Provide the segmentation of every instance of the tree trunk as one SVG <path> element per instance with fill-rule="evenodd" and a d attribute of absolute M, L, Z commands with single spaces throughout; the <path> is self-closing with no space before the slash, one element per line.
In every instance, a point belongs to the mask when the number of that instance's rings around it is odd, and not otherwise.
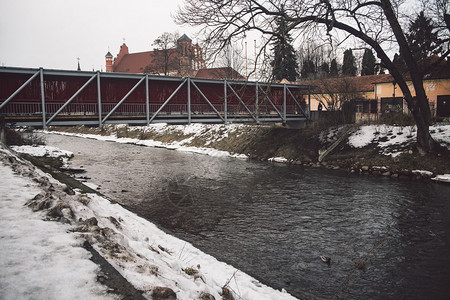
<path fill-rule="evenodd" d="M 392 75 L 399 85 L 408 104 L 408 106 L 413 116 L 417 126 L 417 136 L 416 147 L 420 154 L 424 155 L 436 149 L 436 143 L 430 135 L 429 128 L 431 121 L 431 115 L 428 100 L 423 85 L 423 76 L 420 71 L 417 63 L 414 59 L 408 43 L 392 7 L 390 0 L 381 0 L 381 6 L 397 40 L 400 50 L 402 56 L 408 69 L 416 94 L 415 98 L 412 97 L 411 93 L 404 77 L 406 74 L 401 74 L 395 66 L 390 70 Z"/>

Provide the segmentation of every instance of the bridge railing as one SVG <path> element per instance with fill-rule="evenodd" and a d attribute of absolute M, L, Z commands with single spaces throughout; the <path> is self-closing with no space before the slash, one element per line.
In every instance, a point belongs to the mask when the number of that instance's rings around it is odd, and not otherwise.
<path fill-rule="evenodd" d="M 295 84 L 261 83 L 257 82 L 152 76 L 143 74 L 129 74 L 31 69 L 8 68 L 0 67 L 0 114 L 5 115 L 6 119 L 23 120 L 27 116 L 34 117 L 34 124 L 39 118 L 43 127 L 54 124 L 55 120 L 59 125 L 70 116 L 70 122 L 76 122 L 74 116 L 80 116 L 79 123 L 87 122 L 85 116 L 91 116 L 88 124 L 95 124 L 96 117 L 100 126 L 105 123 L 135 121 L 140 118 L 147 124 L 156 121 L 170 121 L 171 116 L 177 115 L 177 121 L 184 116 L 187 123 L 206 120 L 204 117 L 196 119 L 195 115 L 206 115 L 210 119 L 225 123 L 234 116 L 240 116 L 233 121 L 250 121 L 257 122 L 266 116 L 270 117 L 270 121 L 286 122 L 289 117 L 308 119 L 310 92 L 311 87 Z M 308 103 L 302 96 L 308 91 Z M 122 116 L 129 116 L 128 120 Z M 241 118 L 245 114 L 247 118 Z"/>
<path fill-rule="evenodd" d="M 7 104 L 2 111 L 3 114 L 20 116 L 30 116 L 42 114 L 42 104 L 30 102 L 13 102 Z M 98 105 L 91 103 L 74 103 L 65 107 L 60 113 L 60 115 L 98 115 Z M 146 110 L 145 104 L 140 103 L 122 104 L 121 109 L 116 111 L 114 115 L 128 115 L 145 116 Z M 189 107 L 185 104 L 167 104 L 165 110 L 159 113 L 166 114 L 186 114 Z M 191 104 L 191 112 L 194 114 L 213 114 L 215 113 L 208 104 Z M 277 114 L 273 108 L 266 106 L 248 105 L 249 109 L 254 113 L 263 114 Z M 45 103 L 45 109 L 46 114 L 55 114 L 64 103 Z M 228 114 L 242 114 L 247 112 L 239 105 L 228 105 Z M 105 112 L 112 110 L 116 104 L 114 103 L 102 103 L 102 111 Z M 287 114 L 297 114 L 299 113 L 292 104 L 286 108 Z M 152 113 L 156 112 L 160 106 L 159 104 L 150 104 L 149 111 Z M 220 113 L 224 114 L 224 104 L 214 106 Z M 278 105 L 276 109 L 281 110 L 282 106 Z"/>

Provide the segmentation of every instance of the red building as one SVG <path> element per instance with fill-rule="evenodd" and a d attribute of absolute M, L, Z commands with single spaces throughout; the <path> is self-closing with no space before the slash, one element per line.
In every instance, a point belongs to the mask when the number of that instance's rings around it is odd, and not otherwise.
<path fill-rule="evenodd" d="M 199 69 L 205 68 L 205 63 L 203 59 L 201 47 L 197 44 L 192 44 L 192 40 L 184 34 L 184 35 L 177 40 L 177 47 L 172 49 L 148 51 L 135 53 L 130 53 L 128 47 L 125 43 L 120 47 L 120 51 L 116 58 L 113 57 L 109 50 L 105 57 L 106 63 L 106 72 L 137 73 L 145 73 L 172 76 L 194 76 Z"/>
<path fill-rule="evenodd" d="M 177 47 L 164 50 L 157 50 L 134 53 L 130 53 L 127 45 L 124 42 L 116 58 L 109 52 L 105 55 L 106 65 L 106 72 L 135 73 L 144 73 L 161 75 L 187 77 L 185 76 L 214 79 L 235 79 L 242 80 L 246 79 L 231 67 L 219 68 L 206 68 L 202 53 L 201 47 L 197 44 L 192 44 L 192 40 L 184 34 L 177 41 Z"/>

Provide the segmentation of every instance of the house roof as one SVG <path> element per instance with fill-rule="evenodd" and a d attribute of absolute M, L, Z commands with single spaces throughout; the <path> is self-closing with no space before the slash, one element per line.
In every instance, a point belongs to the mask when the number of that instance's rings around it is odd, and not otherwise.
<path fill-rule="evenodd" d="M 125 54 L 116 66 L 114 63 L 114 72 L 139 73 L 143 73 L 145 68 L 148 66 L 154 66 L 158 68 L 157 64 L 155 61 L 156 57 L 155 55 L 155 51 L 147 51 L 143 52 Z M 176 49 L 169 49 L 169 57 L 172 62 L 177 62 L 177 53 Z M 169 66 L 174 64 L 173 63 L 169 63 Z"/>
<path fill-rule="evenodd" d="M 310 80 L 298 82 L 302 84 L 316 86 L 317 88 L 312 91 L 313 94 L 322 93 L 339 92 L 343 92 L 343 87 L 347 87 L 353 91 L 364 92 L 373 92 L 375 84 L 379 83 L 388 82 L 392 82 L 393 78 L 390 74 L 381 74 L 377 75 L 356 76 L 352 77 L 341 77 L 321 79 Z"/>
<path fill-rule="evenodd" d="M 113 56 L 110 52 L 109 50 L 105 56 L 106 57 L 113 57 Z"/>
<path fill-rule="evenodd" d="M 197 78 L 214 79 L 237 79 L 241 80 L 246 78 L 245 77 L 241 75 L 241 74 L 231 67 L 223 67 L 219 68 L 207 68 L 198 70 L 198 71 L 195 77 Z"/>

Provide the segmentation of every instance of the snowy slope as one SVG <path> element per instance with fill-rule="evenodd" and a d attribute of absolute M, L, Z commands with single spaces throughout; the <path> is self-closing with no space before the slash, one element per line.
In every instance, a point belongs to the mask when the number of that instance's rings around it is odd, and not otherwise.
<path fill-rule="evenodd" d="M 0 230 L 1 234 L 0 259 L 2 271 L 0 277 L 0 299 L 28 298 L 35 299 L 98 299 L 106 298 L 105 289 L 96 282 L 96 266 L 88 259 L 90 255 L 80 246 L 86 239 L 133 285 L 138 289 L 144 291 L 144 296 L 150 299 L 151 292 L 156 286 L 168 287 L 175 291 L 178 299 L 198 299 L 202 293 L 207 293 L 221 300 L 222 287 L 225 287 L 234 294 L 235 299 L 296 299 L 287 293 L 275 290 L 262 284 L 255 279 L 227 264 L 218 261 L 213 257 L 197 249 L 190 244 L 164 232 L 151 223 L 128 211 L 119 205 L 95 194 L 67 193 L 67 189 L 29 164 L 18 160 L 7 151 L 0 149 L 0 210 L 2 217 Z M 41 221 L 44 219 L 56 220 L 61 222 Z M 188 275 L 185 269 L 197 274 Z M 38 211 L 33 213 L 30 207 Z M 23 205 L 28 202 L 28 207 Z"/>

